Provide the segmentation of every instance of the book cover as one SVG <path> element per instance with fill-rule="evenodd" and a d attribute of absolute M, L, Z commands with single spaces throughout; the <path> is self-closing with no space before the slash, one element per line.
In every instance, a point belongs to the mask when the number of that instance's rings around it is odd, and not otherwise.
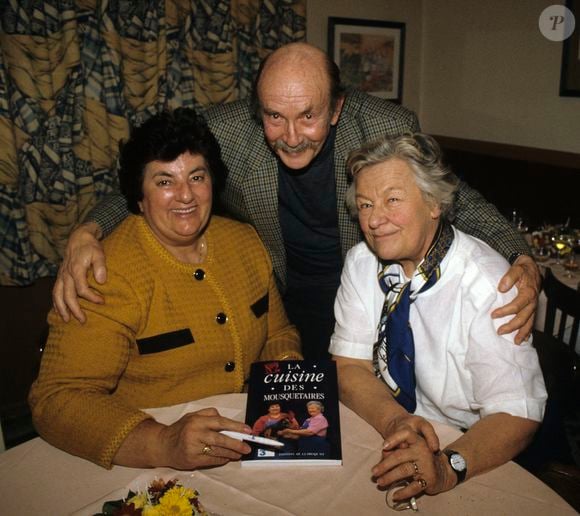
<path fill-rule="evenodd" d="M 306 361 L 293 360 L 283 361 L 256 362 L 251 365 L 245 422 L 253 429 L 253 435 L 269 438 L 283 443 L 283 447 L 279 448 L 259 445 L 253 445 L 252 453 L 242 458 L 242 466 L 249 466 L 283 464 L 308 465 L 342 465 L 342 459 L 336 363 L 330 360 L 318 361 Z"/>

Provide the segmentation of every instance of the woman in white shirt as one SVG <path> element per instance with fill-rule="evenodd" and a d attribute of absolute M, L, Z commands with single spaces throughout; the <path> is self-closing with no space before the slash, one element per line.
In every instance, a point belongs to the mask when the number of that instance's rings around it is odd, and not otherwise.
<path fill-rule="evenodd" d="M 491 319 L 490 312 L 512 300 L 515 293 L 499 293 L 494 287 L 510 266 L 504 258 L 480 240 L 456 230 L 448 221 L 458 179 L 442 165 L 440 149 L 430 136 L 416 134 L 378 141 L 350 154 L 349 168 L 354 180 L 346 199 L 353 214 L 357 215 L 366 241 L 349 250 L 335 304 L 336 325 L 329 349 L 338 365 L 341 400 L 370 423 L 386 439 L 380 460 L 371 470 L 379 486 L 388 486 L 401 479 L 410 480 L 409 485 L 394 495 L 395 502 L 423 492 L 433 494 L 448 490 L 462 481 L 510 460 L 528 445 L 542 419 L 547 395 L 535 350 L 529 341 L 520 346 L 514 344 L 514 335 L 497 335 L 502 319 Z M 434 429 L 425 417 L 469 430 L 442 452 Z"/>

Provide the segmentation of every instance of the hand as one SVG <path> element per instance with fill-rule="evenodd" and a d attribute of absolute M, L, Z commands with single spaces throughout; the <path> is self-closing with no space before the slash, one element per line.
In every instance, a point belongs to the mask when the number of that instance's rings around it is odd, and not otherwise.
<path fill-rule="evenodd" d="M 296 440 L 299 439 L 300 435 L 295 432 L 297 431 L 290 429 L 283 429 L 278 431 L 278 436 L 288 439 L 292 439 Z"/>
<path fill-rule="evenodd" d="M 160 453 L 160 458 L 155 461 L 157 466 L 168 466 L 176 469 L 189 470 L 203 467 L 223 465 L 232 460 L 239 460 L 241 456 L 251 452 L 251 447 L 242 441 L 231 438 L 219 433 L 220 430 L 230 430 L 250 434 L 251 429 L 242 423 L 220 416 L 217 410 L 212 407 L 187 414 L 171 425 L 162 428 L 155 442 L 161 446 Z M 209 453 L 202 453 L 206 445 L 212 449 Z"/>
<path fill-rule="evenodd" d="M 381 461 L 372 468 L 373 477 L 379 486 L 387 487 L 400 480 L 406 479 L 410 484 L 396 492 L 393 497 L 393 501 L 401 501 L 422 493 L 435 494 L 451 489 L 456 485 L 457 479 L 456 475 L 450 471 L 446 457 L 439 450 L 434 454 L 426 440 L 409 426 L 404 424 L 398 427 L 393 433 L 388 435 L 383 448 Z"/>
<path fill-rule="evenodd" d="M 515 339 L 515 344 L 520 344 L 529 337 L 532 330 L 541 283 L 541 276 L 538 268 L 531 256 L 520 255 L 501 280 L 498 287 L 499 292 L 506 292 L 515 286 L 517 287 L 517 296 L 508 304 L 493 311 L 491 315 L 494 319 L 516 314 L 512 320 L 498 328 L 498 334 L 503 335 L 518 330 Z"/>
<path fill-rule="evenodd" d="M 391 444 L 392 438 L 387 437 L 391 435 L 396 435 L 399 431 L 408 429 L 422 437 L 433 454 L 438 452 L 440 447 L 439 440 L 432 425 L 427 420 L 422 417 L 413 415 L 405 412 L 404 414 L 396 416 L 390 420 L 383 435 L 385 438 L 385 447 L 387 443 Z M 398 442 L 392 447 L 399 446 L 405 446 L 404 441 Z"/>
<path fill-rule="evenodd" d="M 102 246 L 98 240 L 101 234 L 99 226 L 94 223 L 87 223 L 79 226 L 71 233 L 65 251 L 64 258 L 59 270 L 52 294 L 54 307 L 65 322 L 69 321 L 71 313 L 79 322 L 84 323 L 86 319 L 84 313 L 80 307 L 78 298 L 80 297 L 94 303 L 100 304 L 104 303 L 104 299 L 89 287 L 87 280 L 88 271 L 92 267 L 94 276 L 97 283 L 102 284 L 106 281 L 107 274 L 104 255 Z"/>

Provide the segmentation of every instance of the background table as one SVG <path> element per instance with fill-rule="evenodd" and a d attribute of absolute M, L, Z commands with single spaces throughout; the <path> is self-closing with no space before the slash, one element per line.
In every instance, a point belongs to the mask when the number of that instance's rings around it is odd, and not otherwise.
<path fill-rule="evenodd" d="M 5 516 L 63 515 L 67 514 L 90 515 L 98 511 L 104 500 L 117 499 L 127 494 L 127 486 L 141 487 L 156 476 L 167 479 L 177 477 L 200 491 L 202 503 L 213 513 L 223 515 L 325 515 L 336 514 L 369 516 L 395 513 L 385 505 L 385 496 L 370 479 L 370 467 L 377 461 L 382 440 L 376 432 L 353 412 L 340 405 L 343 454 L 343 467 L 317 467 L 269 466 L 245 469 L 238 463 L 231 463 L 223 467 L 189 473 L 163 469 L 146 470 L 118 467 L 108 471 L 82 459 L 66 454 L 38 438 L 0 454 L 0 513 Z M 432 497 L 423 495 L 418 501 L 420 513 L 431 515 L 523 515 L 528 516 L 553 514 L 573 516 L 577 512 L 548 487 L 514 463 L 511 462 L 493 471 L 470 480 L 449 492 Z M 244 394 L 216 396 L 188 404 L 151 411 L 158 420 L 168 423 L 187 411 L 213 406 L 226 416 L 243 419 L 246 398 Z M 455 428 L 434 424 L 443 446 L 460 434 Z"/>

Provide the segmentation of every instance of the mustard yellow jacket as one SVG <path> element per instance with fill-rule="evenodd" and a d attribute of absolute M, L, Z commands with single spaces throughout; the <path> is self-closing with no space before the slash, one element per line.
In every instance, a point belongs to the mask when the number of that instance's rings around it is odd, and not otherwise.
<path fill-rule="evenodd" d="M 157 240 L 142 217 L 131 215 L 104 242 L 108 274 L 104 286 L 91 282 L 92 287 L 103 295 L 106 304 L 81 303 L 88 320 L 82 325 L 75 320 L 65 324 L 54 311 L 49 314 L 50 331 L 39 374 L 29 396 L 35 426 L 42 437 L 57 447 L 109 468 L 118 448 L 134 427 L 149 416 L 139 409 L 176 404 L 217 394 L 242 391 L 251 363 L 257 360 L 300 358 L 298 333 L 287 320 L 274 279 L 269 255 L 251 226 L 214 216 L 206 231 L 207 255 L 203 264 L 191 265 L 177 261 Z"/>

